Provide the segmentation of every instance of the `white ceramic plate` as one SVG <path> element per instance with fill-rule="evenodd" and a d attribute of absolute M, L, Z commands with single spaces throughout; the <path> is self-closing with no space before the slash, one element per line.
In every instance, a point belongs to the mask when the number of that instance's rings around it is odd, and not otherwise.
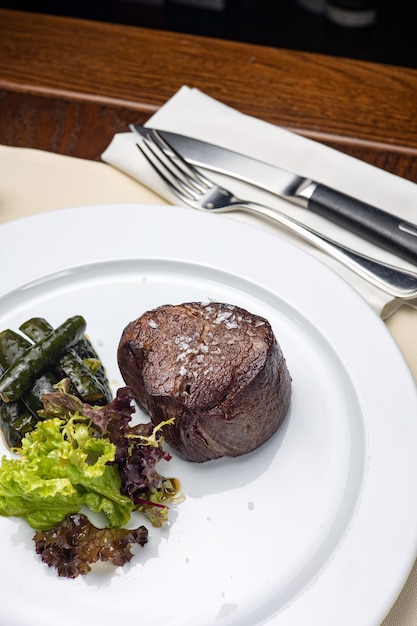
<path fill-rule="evenodd" d="M 293 381 L 292 407 L 284 424 L 265 446 L 249 455 L 202 464 L 190 464 L 175 458 L 161 470 L 180 479 L 187 500 L 170 510 L 170 525 L 162 530 L 149 528 L 149 542 L 124 569 L 99 566 L 85 578 L 61 579 L 34 554 L 31 529 L 21 520 L 0 518 L 0 622 L 9 626 L 72 626 L 76 623 L 106 626 L 133 623 L 160 626 L 188 626 L 272 624 L 282 626 L 376 624 L 382 620 L 405 582 L 417 552 L 417 399 L 415 385 L 402 355 L 381 321 L 348 285 L 313 258 L 278 238 L 224 216 L 210 216 L 182 208 L 124 205 L 75 208 L 17 221 L 0 227 L 0 328 L 15 328 L 32 315 L 43 315 L 55 326 L 74 314 L 85 315 L 90 336 L 105 363 L 114 389 L 123 384 L 116 362 L 116 348 L 124 326 L 147 309 L 166 303 L 213 299 L 236 304 L 269 319 L 286 356 Z"/>

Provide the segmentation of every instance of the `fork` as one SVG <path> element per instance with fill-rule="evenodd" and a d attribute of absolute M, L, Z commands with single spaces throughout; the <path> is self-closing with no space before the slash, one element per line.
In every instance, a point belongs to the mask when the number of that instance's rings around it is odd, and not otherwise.
<path fill-rule="evenodd" d="M 209 179 L 206 175 L 185 160 L 156 130 L 152 129 L 147 135 L 142 137 L 137 146 L 149 163 L 163 180 L 174 195 L 185 204 L 200 210 L 219 213 L 237 210 L 244 210 L 273 220 L 338 261 L 365 280 L 395 298 L 409 300 L 417 297 L 417 274 L 376 260 L 361 254 L 325 236 L 274 208 L 237 198 L 233 193 Z"/>

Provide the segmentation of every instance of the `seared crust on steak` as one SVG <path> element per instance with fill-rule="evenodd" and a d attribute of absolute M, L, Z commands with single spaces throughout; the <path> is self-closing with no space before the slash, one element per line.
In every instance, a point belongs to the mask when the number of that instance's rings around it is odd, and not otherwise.
<path fill-rule="evenodd" d="M 268 321 L 236 306 L 216 302 L 206 304 L 194 302 L 178 305 L 164 305 L 143 314 L 124 329 L 118 348 L 118 364 L 125 382 L 132 390 L 139 405 L 148 413 L 155 424 L 174 417 L 174 424 L 164 428 L 165 439 L 182 457 L 190 461 L 201 462 L 225 456 L 237 456 L 250 452 L 268 440 L 282 422 L 289 407 L 291 392 L 291 380 L 283 354 Z"/>

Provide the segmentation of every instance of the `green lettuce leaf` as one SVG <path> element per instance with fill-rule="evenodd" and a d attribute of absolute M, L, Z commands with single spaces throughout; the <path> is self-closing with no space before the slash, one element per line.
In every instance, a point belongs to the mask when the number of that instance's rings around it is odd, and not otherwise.
<path fill-rule="evenodd" d="M 34 430 L 27 434 L 22 441 L 22 447 L 17 452 L 20 457 L 11 459 L 4 456 L 0 467 L 0 514 L 6 516 L 23 516 L 34 529 L 43 530 L 51 528 L 63 520 L 67 514 L 78 512 L 83 504 L 87 506 L 93 511 L 105 513 L 110 527 L 121 527 L 129 521 L 133 505 L 129 497 L 122 495 L 120 491 L 121 480 L 116 466 L 107 464 L 115 459 L 115 446 L 108 439 L 97 437 L 97 433 L 90 425 L 90 421 L 76 413 L 67 420 L 56 418 L 40 421 Z"/>

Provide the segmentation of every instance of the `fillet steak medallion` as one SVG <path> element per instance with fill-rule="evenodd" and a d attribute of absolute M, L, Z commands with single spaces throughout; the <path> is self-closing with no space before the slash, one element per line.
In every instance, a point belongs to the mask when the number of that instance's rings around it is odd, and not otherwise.
<path fill-rule="evenodd" d="M 191 302 L 178 305 L 163 305 L 147 312 L 127 325 L 122 334 L 118 349 L 118 364 L 125 383 L 131 388 L 140 407 L 148 413 L 154 425 L 174 417 L 174 423 L 163 428 L 165 440 L 184 459 L 195 462 L 203 462 L 225 456 L 235 457 L 252 451 L 267 441 L 281 424 L 289 408 L 291 395 L 291 379 L 284 356 L 268 321 L 232 304 Z"/>

